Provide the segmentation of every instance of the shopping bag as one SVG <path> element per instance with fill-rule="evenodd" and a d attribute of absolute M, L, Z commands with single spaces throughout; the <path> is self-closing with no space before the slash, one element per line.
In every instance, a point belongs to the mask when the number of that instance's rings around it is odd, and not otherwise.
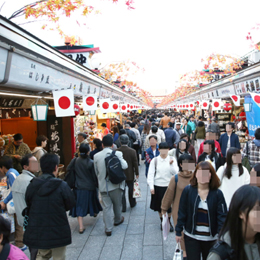
<path fill-rule="evenodd" d="M 16 213 L 15 210 L 13 199 L 11 199 L 7 204 L 7 211 L 9 215 L 12 215 Z"/>
<path fill-rule="evenodd" d="M 2 212 L 0 214 L 1 216 L 9 221 L 11 225 L 11 233 L 14 233 L 15 231 L 15 224 L 14 217 L 13 215 L 9 215 L 7 212 L 3 212 L 3 209 Z"/>
<path fill-rule="evenodd" d="M 177 243 L 174 254 L 173 259 L 174 260 L 183 260 L 183 251 L 181 249 L 180 243 Z"/>
<path fill-rule="evenodd" d="M 169 219 L 167 214 L 164 214 L 163 217 L 162 224 L 163 236 L 164 240 L 166 240 L 170 230 L 170 226 Z"/>
<path fill-rule="evenodd" d="M 141 196 L 141 192 L 138 180 L 135 180 L 134 182 L 133 197 L 134 198 L 140 198 Z"/>

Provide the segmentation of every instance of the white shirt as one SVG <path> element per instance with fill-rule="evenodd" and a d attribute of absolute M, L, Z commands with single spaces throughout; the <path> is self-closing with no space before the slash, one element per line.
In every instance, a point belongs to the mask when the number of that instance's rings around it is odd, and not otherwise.
<path fill-rule="evenodd" d="M 239 170 L 238 165 L 233 165 L 231 171 L 232 175 L 230 179 L 229 179 L 225 176 L 223 177 L 226 166 L 226 163 L 225 165 L 220 167 L 217 172 L 217 176 L 218 176 L 221 182 L 221 185 L 219 189 L 223 192 L 224 197 L 228 208 L 229 208 L 230 203 L 234 193 L 236 192 L 236 190 L 242 186 L 250 183 L 250 176 L 247 169 L 243 166 L 243 173 L 240 177 L 239 174 Z"/>
<path fill-rule="evenodd" d="M 162 130 L 158 128 L 158 130 L 156 134 L 156 136 L 160 136 L 161 140 L 161 142 L 165 142 L 166 138 L 163 130 Z M 152 131 L 150 130 L 149 134 L 152 134 Z"/>
<path fill-rule="evenodd" d="M 179 170 L 176 159 L 169 156 L 167 156 L 164 160 L 160 155 L 157 157 L 157 163 L 156 176 L 155 173 L 155 158 L 153 158 L 150 164 L 147 178 L 147 182 L 150 187 L 151 190 L 154 189 L 154 185 L 162 187 L 167 187 L 173 175 L 177 174 Z M 172 164 L 170 164 L 170 159 L 174 160 Z"/>

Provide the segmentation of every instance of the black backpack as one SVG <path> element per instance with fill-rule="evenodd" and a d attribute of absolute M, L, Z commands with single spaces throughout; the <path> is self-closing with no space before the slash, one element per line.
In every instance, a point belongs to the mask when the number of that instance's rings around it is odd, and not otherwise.
<path fill-rule="evenodd" d="M 210 252 L 217 254 L 221 259 L 222 260 L 235 260 L 236 258 L 235 252 L 226 242 L 219 240 L 218 240 L 210 250 Z"/>
<path fill-rule="evenodd" d="M 68 170 L 65 176 L 64 181 L 67 182 L 67 183 L 71 189 L 74 189 L 75 187 L 76 178 L 75 167 L 76 159 L 78 158 L 74 158 L 72 164 L 72 165 L 69 171 Z"/>
<path fill-rule="evenodd" d="M 127 179 L 121 165 L 121 163 L 119 159 L 115 154 L 115 151 L 113 151 L 110 155 L 105 158 L 106 170 L 106 179 L 108 178 L 110 182 L 114 184 L 118 184 Z"/>

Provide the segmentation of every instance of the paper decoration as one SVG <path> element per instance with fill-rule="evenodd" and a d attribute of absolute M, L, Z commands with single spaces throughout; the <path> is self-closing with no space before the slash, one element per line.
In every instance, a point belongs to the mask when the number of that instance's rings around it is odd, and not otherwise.
<path fill-rule="evenodd" d="M 73 89 L 66 89 L 68 90 L 54 91 L 53 92 L 53 97 L 54 101 L 55 113 L 56 117 L 62 117 L 71 116 L 75 116 L 74 107 L 74 93 Z"/>
<path fill-rule="evenodd" d="M 221 99 L 213 99 L 212 102 L 212 111 L 220 110 L 221 108 L 221 103 L 222 105 Z"/>
<path fill-rule="evenodd" d="M 83 110 L 86 111 L 90 111 L 88 110 L 94 111 L 92 110 L 97 110 L 97 96 L 95 95 L 86 95 L 84 96 L 83 97 Z"/>
<path fill-rule="evenodd" d="M 209 107 L 209 101 L 204 101 L 202 102 L 201 103 L 201 108 L 205 110 L 207 110 Z"/>
<path fill-rule="evenodd" d="M 231 98 L 234 103 L 235 106 L 240 106 L 240 96 L 238 95 L 230 95 Z"/>
<path fill-rule="evenodd" d="M 111 112 L 119 112 L 120 110 L 119 101 L 112 101 L 111 104 Z"/>
<path fill-rule="evenodd" d="M 101 113 L 107 113 L 111 112 L 111 103 L 110 99 L 101 99 L 100 103 L 100 107 Z"/>
<path fill-rule="evenodd" d="M 201 105 L 201 101 L 197 100 L 199 101 L 196 101 L 196 105 L 199 106 Z"/>
<path fill-rule="evenodd" d="M 194 107 L 195 107 L 193 102 L 190 102 L 189 105 L 189 109 L 194 109 Z"/>
<path fill-rule="evenodd" d="M 260 107 L 260 94 L 255 93 L 251 93 L 250 91 L 250 94 L 254 102 Z"/>

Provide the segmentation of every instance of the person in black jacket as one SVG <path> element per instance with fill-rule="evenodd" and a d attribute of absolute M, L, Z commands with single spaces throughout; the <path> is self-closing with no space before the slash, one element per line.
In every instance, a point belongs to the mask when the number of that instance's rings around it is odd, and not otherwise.
<path fill-rule="evenodd" d="M 87 144 L 82 143 L 79 148 L 80 156 L 79 158 L 74 158 L 67 167 L 67 171 L 75 170 L 75 174 L 76 180 L 75 185 L 75 189 L 73 189 L 76 199 L 76 205 L 71 209 L 70 214 L 73 217 L 77 217 L 79 225 L 79 233 L 83 234 L 85 230 L 83 224 L 83 217 L 88 215 L 96 217 L 102 209 L 98 197 L 97 189 L 98 187 L 98 182 L 97 177 L 95 173 L 93 161 L 89 157 L 90 146 Z"/>
<path fill-rule="evenodd" d="M 204 152 L 199 156 L 198 161 L 198 162 L 205 161 L 209 161 L 213 166 L 216 172 L 218 170 L 221 165 L 221 155 L 215 151 L 215 144 L 214 140 L 205 140 L 203 146 L 203 150 Z"/>
<path fill-rule="evenodd" d="M 190 185 L 185 187 L 182 193 L 179 206 L 177 223 L 176 228 L 176 241 L 180 243 L 182 231 L 184 234 L 184 238 L 187 255 L 187 259 L 192 260 L 200 260 L 202 253 L 203 260 L 206 260 L 210 249 L 216 240 L 219 233 L 225 221 L 227 213 L 227 208 L 223 193 L 219 190 L 220 182 L 211 163 L 205 161 L 199 163 L 196 168 L 192 178 L 191 177 Z"/>
<path fill-rule="evenodd" d="M 74 207 L 75 203 L 74 195 L 67 183 L 57 178 L 58 172 L 59 159 L 57 155 L 47 153 L 41 157 L 40 162 L 41 169 L 43 173 L 40 177 L 33 179 L 27 188 L 25 196 L 27 207 L 25 212 L 29 219 L 24 236 L 23 242 L 29 247 L 39 249 L 37 259 L 49 259 L 53 256 L 53 260 L 61 259 L 65 260 L 66 246 L 71 244 L 71 231 L 66 212 Z"/>
<path fill-rule="evenodd" d="M 134 132 L 130 129 L 130 125 L 128 124 L 126 124 L 125 127 L 126 134 L 128 135 L 131 145 L 130 147 L 133 148 L 133 144 L 136 140 L 136 136 Z"/>

